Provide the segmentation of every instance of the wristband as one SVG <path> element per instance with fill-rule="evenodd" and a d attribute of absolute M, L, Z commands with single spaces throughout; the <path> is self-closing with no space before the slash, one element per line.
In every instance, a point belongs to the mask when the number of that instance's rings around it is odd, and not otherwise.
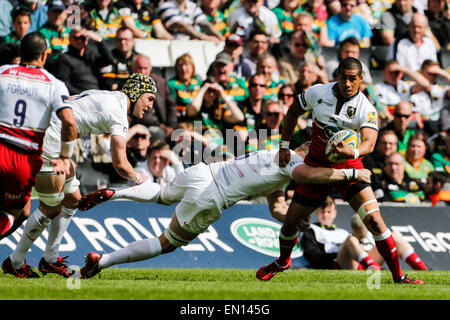
<path fill-rule="evenodd" d="M 357 179 L 359 174 L 358 170 L 357 170 L 354 168 L 350 168 L 348 169 L 341 169 L 342 171 L 345 175 L 348 181 L 351 181 Z"/>
<path fill-rule="evenodd" d="M 280 144 L 280 148 L 283 149 L 289 149 L 290 141 L 282 140 L 281 140 Z"/>
<path fill-rule="evenodd" d="M 71 158 L 73 154 L 74 149 L 76 142 L 76 140 L 71 140 L 73 141 L 62 141 L 61 144 L 61 148 L 60 157 L 65 158 Z"/>
<path fill-rule="evenodd" d="M 140 184 L 142 181 L 143 180 L 141 175 L 140 174 L 136 172 L 136 178 L 134 182 L 137 184 Z"/>
<path fill-rule="evenodd" d="M 354 159 L 355 159 L 359 158 L 360 154 L 360 153 L 359 149 L 354 149 Z"/>

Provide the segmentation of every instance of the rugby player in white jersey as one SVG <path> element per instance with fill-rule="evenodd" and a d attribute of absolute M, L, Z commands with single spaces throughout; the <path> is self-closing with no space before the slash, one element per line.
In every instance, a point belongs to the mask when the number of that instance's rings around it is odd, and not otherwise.
<path fill-rule="evenodd" d="M 41 156 L 45 131 L 49 125 L 52 112 L 55 112 L 62 122 L 62 128 L 58 137 L 60 142 L 55 151 L 55 156 L 52 160 L 52 172 L 59 176 L 64 177 L 69 173 L 71 155 L 69 146 L 76 140 L 76 124 L 71 108 L 63 103 L 69 94 L 65 85 L 43 68 L 47 57 L 47 42 L 40 32 L 35 32 L 25 36 L 21 42 L 20 50 L 21 62 L 17 65 L 5 65 L 0 68 L 0 212 L 0 240 L 16 230 L 28 216 L 32 188 L 36 181 L 36 176 L 42 165 L 42 160 Z M 15 275 L 19 277 L 28 277 L 32 272 L 25 260 L 15 269 Z M 2 265 L 3 270 L 11 270 L 10 262 L 8 258 Z"/>
<path fill-rule="evenodd" d="M 369 183 L 371 174 L 369 170 L 319 168 L 315 168 L 305 165 L 302 158 L 292 151 L 290 162 L 286 167 L 278 167 L 278 150 L 273 149 L 255 152 L 238 157 L 232 160 L 209 164 L 200 163 L 188 168 L 166 185 L 162 186 L 155 183 L 147 182 L 135 187 L 115 190 L 111 189 L 102 189 L 85 195 L 80 202 L 79 210 L 87 210 L 104 201 L 118 199 L 127 199 L 138 201 L 156 202 L 169 205 L 179 202 L 175 209 L 175 213 L 168 228 L 157 238 L 152 238 L 136 241 L 123 248 L 108 254 L 101 255 L 91 251 L 86 257 L 85 265 L 81 270 L 81 277 L 90 278 L 96 274 L 102 269 L 118 264 L 144 260 L 173 251 L 178 247 L 187 245 L 221 216 L 222 210 L 231 207 L 238 201 L 257 196 L 266 196 L 272 216 L 282 223 L 287 208 L 284 202 L 284 193 L 281 189 L 292 179 L 305 182 L 324 183 L 331 183 L 341 181 L 359 181 L 363 183 Z"/>
<path fill-rule="evenodd" d="M 60 139 L 61 123 L 56 117 L 52 117 L 51 124 L 45 133 L 43 158 L 45 163 L 37 177 L 36 190 L 40 200 L 39 207 L 25 225 L 23 234 L 16 248 L 9 258 L 11 262 L 10 274 L 22 264 L 26 255 L 33 243 L 41 234 L 44 229 L 50 224 L 49 233 L 44 254 L 39 263 L 39 270 L 42 274 L 55 273 L 69 278 L 73 271 L 67 265 L 64 259 L 59 256 L 59 245 L 72 217 L 76 211 L 81 195 L 73 164 L 68 177 L 63 177 L 53 174 L 53 167 L 49 161 L 58 155 L 58 147 L 61 143 Z M 118 174 L 124 178 L 136 184 L 142 183 L 147 177 L 134 169 L 128 161 L 126 154 L 126 136 L 131 115 L 141 118 L 148 109 L 152 108 L 157 92 L 156 84 L 151 77 L 136 72 L 129 77 L 120 91 L 88 90 L 69 99 L 65 104 L 71 107 L 76 120 L 77 129 L 80 137 L 92 134 L 102 134 L 111 133 L 111 152 L 112 162 Z M 34 277 L 38 276 L 35 272 Z"/>
<path fill-rule="evenodd" d="M 337 81 L 329 84 L 320 84 L 313 86 L 301 93 L 289 109 L 284 122 L 279 154 L 280 166 L 287 166 L 290 161 L 289 141 L 290 141 L 299 116 L 307 111 L 311 111 L 314 122 L 313 127 L 312 139 L 308 153 L 305 158 L 305 163 L 314 167 L 347 168 L 363 169 L 361 158 L 373 151 L 378 135 L 378 124 L 377 113 L 374 107 L 359 89 L 363 77 L 362 72 L 362 66 L 359 60 L 354 58 L 345 58 L 339 64 Z M 270 264 L 262 267 L 257 271 L 256 277 L 261 280 L 268 281 L 277 273 L 290 268 L 292 249 L 298 241 L 299 231 L 304 231 L 308 228 L 310 215 L 326 198 L 333 189 L 337 189 L 360 216 L 367 228 L 373 235 L 378 250 L 386 262 L 391 272 L 395 283 L 407 283 L 422 284 L 424 281 L 411 279 L 404 275 L 401 268 L 397 251 L 391 232 L 382 219 L 377 201 L 369 183 L 351 182 L 323 186 L 312 183 L 301 183 L 296 187 L 293 199 L 286 214 L 286 218 L 281 229 L 279 238 L 280 246 L 280 257 Z M 326 144 L 333 133 L 343 129 L 353 129 L 360 133 L 361 143 L 357 149 L 353 149 L 342 141 L 334 144 L 334 152 L 343 162 L 331 163 L 325 153 Z M 299 229 L 299 224 L 305 227 Z"/>

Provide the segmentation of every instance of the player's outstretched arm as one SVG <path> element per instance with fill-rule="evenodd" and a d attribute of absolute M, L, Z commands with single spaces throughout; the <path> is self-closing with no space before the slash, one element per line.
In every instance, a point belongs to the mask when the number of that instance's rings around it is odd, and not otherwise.
<path fill-rule="evenodd" d="M 303 109 L 301 108 L 297 97 L 289 108 L 285 118 L 283 122 L 282 135 L 279 153 L 279 167 L 285 167 L 289 163 L 290 159 L 289 143 L 292 139 L 292 138 L 299 116 L 304 113 Z"/>
<path fill-rule="evenodd" d="M 358 169 L 335 169 L 329 168 L 313 167 L 303 164 L 295 168 L 293 172 L 293 179 L 300 182 L 304 183 L 325 184 L 333 183 L 343 181 L 357 181 L 365 183 L 370 183 L 371 174 L 370 170 L 364 169 L 356 170 Z"/>
<path fill-rule="evenodd" d="M 285 216 L 288 209 L 288 206 L 285 201 L 285 195 L 284 191 L 280 190 L 278 190 L 266 196 L 267 199 L 270 212 L 273 218 L 282 223 L 284 223 L 285 219 Z"/>
<path fill-rule="evenodd" d="M 61 149 L 60 156 L 50 161 L 54 167 L 54 172 L 58 173 L 62 173 L 68 175 L 70 174 L 70 159 L 72 156 L 77 136 L 77 132 L 76 121 L 71 108 L 64 108 L 58 112 L 58 117 L 62 120 L 61 137 Z"/>
<path fill-rule="evenodd" d="M 148 178 L 148 177 L 141 173 L 135 170 L 129 162 L 126 155 L 126 145 L 125 140 L 123 137 L 116 135 L 111 135 L 111 152 L 112 162 L 115 169 L 118 174 L 122 177 L 137 184 L 140 184 Z"/>

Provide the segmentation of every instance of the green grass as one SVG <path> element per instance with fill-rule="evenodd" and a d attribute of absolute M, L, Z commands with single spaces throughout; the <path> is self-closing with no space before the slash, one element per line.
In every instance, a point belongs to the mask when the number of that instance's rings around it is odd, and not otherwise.
<path fill-rule="evenodd" d="M 17 299 L 36 300 L 58 299 L 63 300 L 218 300 L 374 300 L 450 300 L 450 271 L 410 271 L 408 275 L 425 281 L 426 285 L 393 285 L 389 271 L 381 271 L 379 289 L 369 289 L 367 285 L 370 274 L 365 271 L 308 270 L 304 269 L 289 270 L 278 275 L 269 282 L 263 282 L 256 279 L 254 270 L 216 269 L 115 269 L 102 270 L 101 279 L 97 276 L 92 279 L 80 280 L 80 289 L 68 289 L 67 280 L 56 275 L 48 275 L 39 279 L 18 279 L 10 275 L 0 274 L 0 300 L 13 300 Z"/>

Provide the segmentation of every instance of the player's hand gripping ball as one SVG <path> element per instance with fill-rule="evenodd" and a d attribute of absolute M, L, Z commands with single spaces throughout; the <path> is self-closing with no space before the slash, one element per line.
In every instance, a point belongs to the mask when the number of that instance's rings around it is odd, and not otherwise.
<path fill-rule="evenodd" d="M 339 159 L 337 153 L 333 152 L 332 146 L 334 142 L 340 142 L 340 141 L 344 142 L 353 149 L 359 148 L 360 140 L 359 135 L 356 131 L 348 129 L 344 129 L 335 133 L 329 140 L 326 146 L 326 155 L 329 161 L 336 163 L 345 161 L 348 159 Z"/>

